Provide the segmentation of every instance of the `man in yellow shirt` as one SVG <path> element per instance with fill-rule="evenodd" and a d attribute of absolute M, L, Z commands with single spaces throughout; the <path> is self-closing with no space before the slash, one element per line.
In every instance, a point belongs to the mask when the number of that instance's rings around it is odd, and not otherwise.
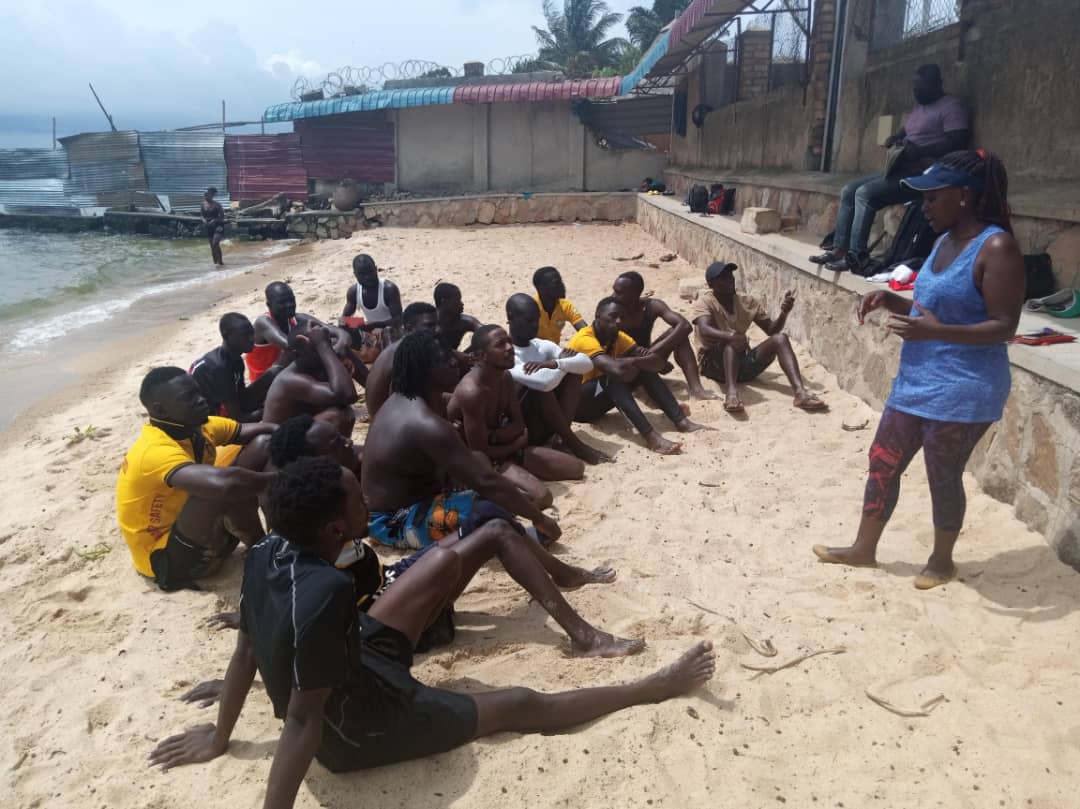
<path fill-rule="evenodd" d="M 560 274 L 556 268 L 549 266 L 538 269 L 533 275 L 533 284 L 537 291 L 536 301 L 540 307 L 540 319 L 537 337 L 560 345 L 563 328 L 569 322 L 578 332 L 588 325 L 570 301 L 566 299 L 566 289 Z"/>
<path fill-rule="evenodd" d="M 658 373 L 667 364 L 665 359 L 639 346 L 621 329 L 623 312 L 621 305 L 611 296 L 598 303 L 593 326 L 583 328 L 569 341 L 568 348 L 588 356 L 593 360 L 594 370 L 583 376 L 582 396 L 574 420 L 580 422 L 594 422 L 615 407 L 636 427 L 650 449 L 661 454 L 677 454 L 681 452 L 681 445 L 663 438 L 652 426 L 634 399 L 633 388 L 641 386 L 680 432 L 692 432 L 708 428 L 690 421 Z"/>
<path fill-rule="evenodd" d="M 241 540 L 249 545 L 263 536 L 256 497 L 277 474 L 260 472 L 263 460 L 254 453 L 233 448 L 274 431 L 274 424 L 261 423 L 241 424 L 233 420 L 209 415 L 209 407 L 194 379 L 179 367 L 153 368 L 142 381 L 139 398 L 149 414 L 149 422 L 123 460 L 116 488 L 118 521 L 138 573 L 154 578 L 161 590 L 168 591 L 194 586 L 194 581 L 215 571 Z"/>

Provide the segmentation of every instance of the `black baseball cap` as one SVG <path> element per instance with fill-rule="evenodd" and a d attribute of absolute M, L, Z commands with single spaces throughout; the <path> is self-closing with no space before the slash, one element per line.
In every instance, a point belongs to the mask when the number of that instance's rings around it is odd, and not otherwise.
<path fill-rule="evenodd" d="M 714 280 L 723 274 L 733 272 L 738 268 L 736 264 L 728 262 L 714 262 L 706 269 L 705 278 L 707 282 Z"/>

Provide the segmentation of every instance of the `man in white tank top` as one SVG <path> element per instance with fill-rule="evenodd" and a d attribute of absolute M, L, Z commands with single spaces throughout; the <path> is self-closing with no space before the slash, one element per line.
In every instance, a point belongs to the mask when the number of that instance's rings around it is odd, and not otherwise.
<path fill-rule="evenodd" d="M 353 334 L 355 345 L 359 346 L 360 354 L 366 364 L 374 362 L 381 350 L 401 335 L 402 304 L 398 287 L 391 281 L 379 278 L 377 266 L 373 258 L 365 254 L 358 254 L 353 261 L 353 271 L 358 283 L 349 288 L 340 323 Z"/>

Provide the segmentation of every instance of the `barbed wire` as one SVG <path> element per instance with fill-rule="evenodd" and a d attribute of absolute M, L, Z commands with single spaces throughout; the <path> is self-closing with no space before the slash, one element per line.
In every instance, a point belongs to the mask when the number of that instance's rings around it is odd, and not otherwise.
<path fill-rule="evenodd" d="M 292 96 L 297 100 L 309 100 L 315 97 L 328 98 L 361 94 L 380 89 L 388 81 L 428 78 L 457 78 L 464 75 L 464 67 L 451 67 L 435 62 L 418 59 L 410 59 L 397 63 L 389 62 L 375 66 L 344 66 L 330 73 L 320 81 L 300 76 L 293 85 Z M 484 75 L 507 75 L 518 71 L 519 67 L 538 61 L 536 56 L 528 54 L 494 58 L 485 64 Z"/>

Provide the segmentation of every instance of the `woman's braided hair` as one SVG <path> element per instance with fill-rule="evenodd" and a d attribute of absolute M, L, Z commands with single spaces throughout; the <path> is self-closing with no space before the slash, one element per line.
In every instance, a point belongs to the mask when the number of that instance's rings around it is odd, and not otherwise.
<path fill-rule="evenodd" d="M 1009 205 L 1007 200 L 1008 182 L 1006 170 L 1000 159 L 994 154 L 983 149 L 967 151 L 958 151 L 947 154 L 939 161 L 946 167 L 967 173 L 982 180 L 984 186 L 982 192 L 975 192 L 975 212 L 979 220 L 985 223 L 996 225 L 1012 234 Z"/>

